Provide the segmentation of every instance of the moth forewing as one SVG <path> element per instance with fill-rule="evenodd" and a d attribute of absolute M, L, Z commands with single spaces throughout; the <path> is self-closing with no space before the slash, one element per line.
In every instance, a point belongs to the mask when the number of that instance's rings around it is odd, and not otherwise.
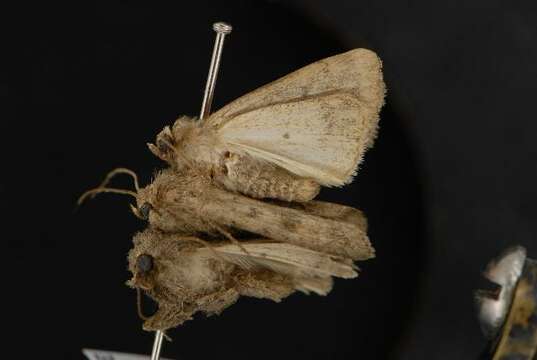
<path fill-rule="evenodd" d="M 209 233 L 218 234 L 223 229 L 234 229 L 246 231 L 279 241 L 338 256 L 342 256 L 357 260 L 364 260 L 374 257 L 374 250 L 370 243 L 366 233 L 365 220 L 361 212 L 345 206 L 317 202 L 301 204 L 294 208 L 290 205 L 269 203 L 226 191 L 212 184 L 210 179 L 192 172 L 181 172 L 164 170 L 156 177 L 151 185 L 139 191 L 138 202 L 139 207 L 149 202 L 152 209 L 149 216 L 149 222 L 156 228 L 169 232 Z"/>
<path fill-rule="evenodd" d="M 241 295 L 268 299 L 279 301 L 297 290 L 307 292 L 312 291 L 324 296 L 331 290 L 332 276 L 347 278 L 358 276 L 356 271 L 349 259 L 340 258 L 292 245 L 279 243 L 266 239 L 245 241 L 241 244 L 245 249 L 224 243 L 215 243 L 204 245 L 202 239 L 163 232 L 150 228 L 134 236 L 134 247 L 129 254 L 129 268 L 133 275 L 129 285 L 146 291 L 159 305 L 157 313 L 147 319 L 144 325 L 145 330 L 161 330 L 179 325 L 188 320 L 197 312 L 212 314 L 218 313 L 234 303 Z M 140 269 L 140 261 L 142 257 L 151 257 L 153 267 Z"/>
<path fill-rule="evenodd" d="M 300 177 L 314 179 L 322 185 L 333 186 L 342 185 L 350 181 L 363 154 L 369 143 L 370 109 L 360 102 L 351 92 L 339 91 L 334 93 L 322 94 L 289 102 L 269 104 L 265 107 L 238 115 L 233 120 L 224 124 L 218 133 L 223 142 L 235 153 L 245 152 L 256 158 L 279 166 Z"/>
<path fill-rule="evenodd" d="M 248 198 L 244 196 L 216 190 L 213 195 L 214 201 L 206 204 L 203 209 L 205 216 L 223 224 L 258 234 L 276 240 L 335 255 L 348 257 L 354 260 L 364 260 L 374 257 L 374 250 L 367 236 L 365 229 L 361 228 L 359 223 L 348 222 L 337 218 L 327 218 L 305 212 L 299 209 L 295 209 L 280 205 L 272 204 Z"/>
<path fill-rule="evenodd" d="M 382 64 L 380 59 L 373 51 L 359 48 L 323 59 L 308 65 L 285 76 L 261 87 L 239 98 L 212 114 L 208 121 L 213 127 L 217 127 L 226 122 L 231 121 L 237 114 L 242 113 L 271 104 L 289 102 L 297 99 L 301 99 L 336 91 L 345 90 L 349 91 L 373 108 L 379 111 L 383 104 L 385 89 L 382 74 Z"/>
<path fill-rule="evenodd" d="M 246 269 L 251 269 L 266 268 L 282 274 L 288 275 L 294 278 L 304 278 L 308 277 L 319 278 L 335 276 L 342 278 L 353 278 L 358 276 L 356 270 L 346 258 L 332 256 L 328 254 L 285 243 L 265 242 L 251 242 L 243 247 L 247 250 L 247 253 L 240 247 L 235 244 L 222 245 L 214 250 L 222 254 L 231 261 Z"/>

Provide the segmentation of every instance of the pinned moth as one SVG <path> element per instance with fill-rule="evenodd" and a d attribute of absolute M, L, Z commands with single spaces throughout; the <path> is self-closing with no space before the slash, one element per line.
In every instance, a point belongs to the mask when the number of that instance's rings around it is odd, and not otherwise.
<path fill-rule="evenodd" d="M 368 239 L 366 219 L 360 211 L 346 206 L 313 201 L 321 186 L 340 186 L 351 182 L 365 151 L 372 146 L 377 130 L 380 110 L 384 102 L 385 90 L 379 58 L 371 50 L 357 49 L 314 63 L 243 96 L 201 121 L 186 117 L 179 118 L 172 127 L 166 127 L 148 148 L 171 166 L 157 173 L 150 185 L 140 189 L 135 173 L 127 169 L 115 169 L 100 186 L 85 193 L 79 201 L 101 192 L 113 192 L 132 195 L 136 200 L 136 206 L 131 206 L 135 215 L 149 222 L 148 230 L 134 236 L 134 247 L 129 254 L 129 267 L 133 275 L 129 285 L 146 292 L 159 303 L 159 311 L 145 322 L 144 329 L 161 330 L 181 324 L 197 312 L 218 313 L 235 302 L 240 295 L 268 298 L 277 301 L 297 290 L 325 295 L 331 290 L 331 277 L 353 278 L 357 275 L 352 261 L 374 258 L 374 250 Z M 134 177 L 136 192 L 109 187 L 108 183 L 117 173 L 126 173 Z"/>
<path fill-rule="evenodd" d="M 157 136 L 155 144 L 148 144 L 149 148 L 155 155 L 169 163 L 174 169 L 192 168 L 212 178 L 215 184 L 230 191 L 239 192 L 254 198 L 272 198 L 288 201 L 304 202 L 313 199 L 319 191 L 319 186 L 340 186 L 351 182 L 366 149 L 371 146 L 376 135 L 380 110 L 384 101 L 385 86 L 382 78 L 381 61 L 374 52 L 364 49 L 355 49 L 311 64 L 239 98 L 202 121 L 186 117 L 178 118 L 172 128 L 167 127 Z"/>
<path fill-rule="evenodd" d="M 298 290 L 306 293 L 313 292 L 320 295 L 326 295 L 332 287 L 332 277 L 353 278 L 358 275 L 357 268 L 352 265 L 352 261 L 343 257 L 332 256 L 320 251 L 314 251 L 293 245 L 265 239 L 255 239 L 241 242 L 242 248 L 230 243 L 212 242 L 208 248 L 200 238 L 158 231 L 150 227 L 134 237 L 134 247 L 129 254 L 129 268 L 133 275 L 127 285 L 144 291 L 158 303 L 158 311 L 150 317 L 143 316 L 145 330 L 165 330 L 180 325 L 191 318 L 196 312 L 202 312 L 208 315 L 217 314 L 236 302 L 240 296 L 245 296 L 269 299 L 277 302 Z"/>
<path fill-rule="evenodd" d="M 211 183 L 211 178 L 189 171 L 184 172 L 166 168 L 158 174 L 150 185 L 139 190 L 137 194 L 138 208 L 143 210 L 151 227 L 170 233 L 221 236 L 235 242 L 234 233 L 239 235 L 244 231 L 271 239 L 357 260 L 366 260 L 375 255 L 366 233 L 365 226 L 366 221 L 361 212 L 346 206 L 314 201 L 294 204 L 284 203 L 271 203 L 254 199 L 221 189 Z"/>

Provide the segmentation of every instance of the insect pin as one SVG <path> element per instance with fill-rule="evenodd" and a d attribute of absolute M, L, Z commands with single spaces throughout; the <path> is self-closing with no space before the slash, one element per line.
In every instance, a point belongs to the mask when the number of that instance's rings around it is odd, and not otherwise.
<path fill-rule="evenodd" d="M 232 32 L 232 26 L 223 22 L 218 22 L 213 24 L 213 29 L 216 33 L 216 36 L 213 53 L 210 65 L 207 82 L 200 113 L 200 119 L 203 119 L 205 113 L 209 114 L 212 101 L 217 76 L 225 38 L 226 35 Z M 152 352 L 151 360 L 159 360 L 162 344 L 164 334 L 162 330 L 157 330 L 154 341 Z"/>

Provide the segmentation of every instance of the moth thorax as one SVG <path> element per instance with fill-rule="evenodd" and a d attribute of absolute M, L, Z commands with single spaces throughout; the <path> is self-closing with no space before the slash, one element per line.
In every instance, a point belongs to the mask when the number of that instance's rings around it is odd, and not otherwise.
<path fill-rule="evenodd" d="M 193 128 L 186 132 L 185 132 L 182 143 L 178 146 L 177 150 L 181 152 L 177 159 L 178 160 L 183 156 L 189 160 L 199 164 L 204 164 L 208 165 L 213 164 L 217 164 L 219 160 L 221 150 L 217 140 L 217 138 L 212 130 L 201 128 Z"/>
<path fill-rule="evenodd" d="M 200 245 L 195 243 L 190 239 L 182 239 L 180 236 L 173 240 L 179 245 L 170 253 L 169 251 L 161 261 L 162 265 L 157 280 L 159 288 L 167 294 L 176 296 L 175 302 L 181 299 L 188 301 L 190 297 L 200 296 L 213 293 L 219 290 L 222 285 L 221 279 L 230 275 L 233 269 L 232 265 L 218 258 L 212 253 Z M 188 246 L 181 246 L 181 242 L 188 244 Z M 170 235 L 170 240 L 173 236 L 174 235 Z"/>

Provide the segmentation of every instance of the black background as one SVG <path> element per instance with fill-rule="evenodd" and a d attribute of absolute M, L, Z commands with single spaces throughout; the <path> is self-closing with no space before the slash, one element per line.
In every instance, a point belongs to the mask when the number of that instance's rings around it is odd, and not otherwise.
<path fill-rule="evenodd" d="M 169 334 L 175 341 L 164 344 L 164 356 L 176 359 L 234 358 L 239 359 L 475 359 L 484 345 L 475 316 L 472 292 L 487 261 L 509 245 L 522 244 L 537 257 L 537 152 L 534 98 L 537 93 L 537 8 L 529 2 L 471 1 L 300 1 L 211 2 L 205 1 L 168 3 L 113 1 L 90 4 L 21 4 L 5 11 L 4 80 L 0 81 L 2 152 L 3 175 L 0 184 L 2 230 L 3 306 L 2 328 L 9 334 L 1 357 L 80 359 L 82 346 L 148 354 L 153 335 L 141 331 L 141 323 L 135 312 L 135 293 L 122 284 L 127 280 L 126 257 L 132 234 L 145 226 L 127 211 L 130 199 L 107 194 L 75 210 L 76 199 L 83 191 L 98 184 L 106 172 L 120 165 L 134 169 L 145 184 L 162 164 L 147 151 L 145 144 L 180 114 L 198 114 L 214 38 L 211 23 L 225 19 L 235 27 L 226 44 L 213 108 L 315 60 L 357 47 L 373 48 L 383 60 L 388 96 L 376 145 L 367 155 L 355 183 L 342 189 L 322 190 L 321 199 L 353 205 L 365 211 L 370 221 L 370 236 L 377 250 L 377 258 L 362 264 L 362 277 L 351 281 L 338 281 L 329 297 L 295 295 L 278 304 L 245 298 L 216 318 L 198 318 Z M 131 186 L 127 179 L 117 179 L 118 186 Z"/>

